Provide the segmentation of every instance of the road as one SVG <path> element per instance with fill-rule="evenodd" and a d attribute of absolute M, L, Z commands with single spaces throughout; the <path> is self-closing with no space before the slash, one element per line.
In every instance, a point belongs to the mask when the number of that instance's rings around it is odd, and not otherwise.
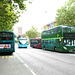
<path fill-rule="evenodd" d="M 75 53 L 62 53 L 49 51 L 41 49 L 31 48 L 29 45 L 28 48 L 18 48 L 16 44 L 15 50 L 16 50 L 15 54 L 14 52 L 13 55 L 2 55 L 1 53 L 0 58 L 0 75 L 75 75 Z"/>

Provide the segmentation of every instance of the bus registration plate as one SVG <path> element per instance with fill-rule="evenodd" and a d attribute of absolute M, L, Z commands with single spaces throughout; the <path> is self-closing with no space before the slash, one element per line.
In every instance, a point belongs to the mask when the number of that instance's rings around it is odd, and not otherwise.
<path fill-rule="evenodd" d="M 0 49 L 11 48 L 11 44 L 0 44 Z"/>

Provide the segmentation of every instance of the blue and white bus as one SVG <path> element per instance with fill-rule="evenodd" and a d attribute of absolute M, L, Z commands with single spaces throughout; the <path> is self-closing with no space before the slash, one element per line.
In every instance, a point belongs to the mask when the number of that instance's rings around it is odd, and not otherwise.
<path fill-rule="evenodd" d="M 18 48 L 22 48 L 23 47 L 27 48 L 28 46 L 28 38 L 19 38 L 18 44 Z"/>

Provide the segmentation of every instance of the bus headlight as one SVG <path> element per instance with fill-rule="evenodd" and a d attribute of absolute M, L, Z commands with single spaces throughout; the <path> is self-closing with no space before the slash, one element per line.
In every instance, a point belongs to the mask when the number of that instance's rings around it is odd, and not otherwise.
<path fill-rule="evenodd" d="M 67 50 L 66 46 L 65 48 L 64 46 L 63 48 Z"/>

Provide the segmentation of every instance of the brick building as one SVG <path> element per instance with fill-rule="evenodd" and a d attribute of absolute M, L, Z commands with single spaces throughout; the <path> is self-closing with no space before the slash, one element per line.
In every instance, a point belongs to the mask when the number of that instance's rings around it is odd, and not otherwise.
<path fill-rule="evenodd" d="M 54 27 L 54 26 L 56 22 L 55 20 L 54 22 L 50 22 L 52 23 L 45 25 L 50 28 Z"/>
<path fill-rule="evenodd" d="M 22 27 L 18 27 L 18 36 L 21 35 L 22 35 Z"/>

